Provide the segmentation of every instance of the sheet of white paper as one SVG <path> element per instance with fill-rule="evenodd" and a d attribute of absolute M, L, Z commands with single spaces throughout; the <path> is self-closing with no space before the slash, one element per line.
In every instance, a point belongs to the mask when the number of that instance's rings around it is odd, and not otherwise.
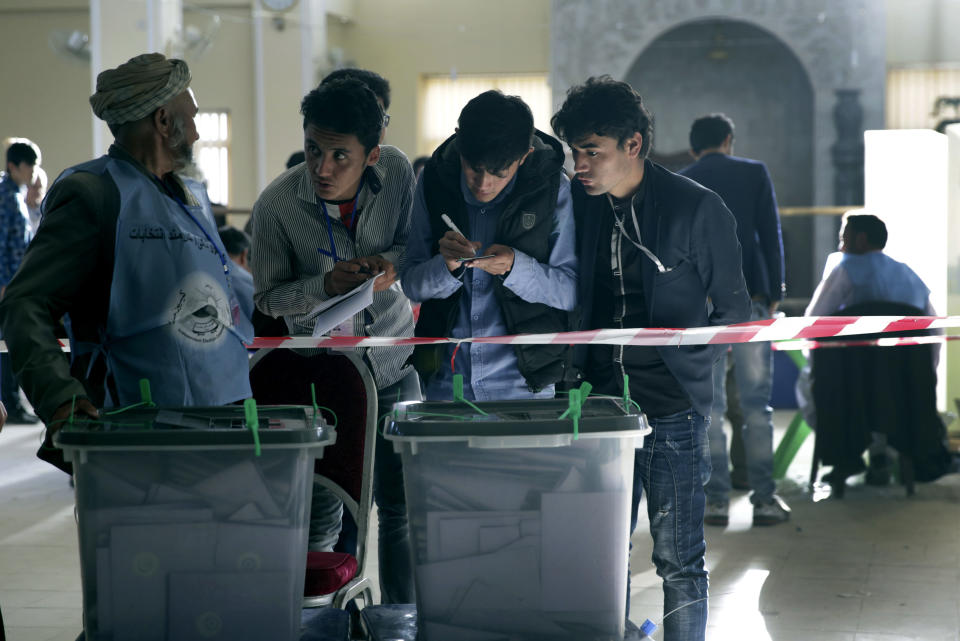
<path fill-rule="evenodd" d="M 320 337 L 372 304 L 373 300 L 373 289 L 375 281 L 384 272 L 382 272 L 345 294 L 331 298 L 316 305 L 307 316 L 307 320 L 315 318 L 313 337 Z"/>
<path fill-rule="evenodd" d="M 624 603 L 626 592 L 626 574 L 623 570 L 627 562 L 627 538 L 629 511 L 628 495 L 623 492 L 596 492 L 592 493 L 544 493 L 541 498 L 542 532 L 541 536 L 542 605 L 543 611 L 605 611 Z"/>
<path fill-rule="evenodd" d="M 172 572 L 212 570 L 215 552 L 217 523 L 194 523 L 118 526 L 111 528 L 110 561 L 114 639 L 137 639 L 141 641 L 166 641 L 167 603 L 167 577 Z"/>
<path fill-rule="evenodd" d="M 520 539 L 520 523 L 514 525 L 479 527 L 479 544 L 481 553 L 487 553 L 495 551 L 515 541 Z"/>
<path fill-rule="evenodd" d="M 281 509 L 271 495 L 259 470 L 252 461 L 246 460 L 223 470 L 194 485 L 193 491 L 210 503 L 218 517 L 227 517 L 248 503 L 255 503 L 265 518 L 279 518 L 283 516 Z"/>
<path fill-rule="evenodd" d="M 541 599 L 540 572 L 540 550 L 538 545 L 527 545 L 522 547 L 511 546 L 494 553 L 419 565 L 417 569 L 418 583 L 418 610 L 422 616 L 434 620 L 443 620 L 455 611 L 470 610 L 472 606 L 464 600 L 464 592 L 476 581 L 480 581 L 494 589 L 515 595 L 518 599 L 522 597 L 527 604 L 539 604 Z"/>
<path fill-rule="evenodd" d="M 218 527 L 218 537 L 215 554 L 216 568 L 225 571 L 249 572 L 288 570 L 296 566 L 297 554 L 293 551 L 297 541 L 303 536 L 303 531 L 287 527 L 267 527 L 255 525 L 220 523 Z"/>
<path fill-rule="evenodd" d="M 465 557 L 490 552 L 520 538 L 519 527 L 524 520 L 539 520 L 539 511 L 499 512 L 493 511 L 485 512 L 463 511 L 437 511 L 427 513 L 427 560 L 433 562 Z M 483 549 L 481 543 L 481 528 L 511 526 L 516 532 L 516 536 L 495 546 L 491 549 Z"/>
<path fill-rule="evenodd" d="M 289 572 L 211 573 L 186 573 L 170 573 L 169 579 L 167 623 L 169 627 L 168 639 L 180 641 L 261 641 L 269 639 L 292 639 L 297 637 L 299 618 L 292 615 L 299 611 L 299 607 L 292 609 L 290 603 L 292 578 Z"/>

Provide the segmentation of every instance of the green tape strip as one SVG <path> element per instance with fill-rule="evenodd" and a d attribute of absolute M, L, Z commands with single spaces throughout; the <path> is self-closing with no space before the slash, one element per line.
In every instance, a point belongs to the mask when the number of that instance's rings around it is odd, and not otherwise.
<path fill-rule="evenodd" d="M 580 406 L 581 405 L 586 402 L 587 399 L 592 390 L 592 384 L 588 382 L 584 382 L 579 389 Z"/>
<path fill-rule="evenodd" d="M 560 415 L 559 419 L 563 419 L 570 418 L 573 422 L 574 429 L 573 434 L 574 441 L 579 439 L 579 421 L 582 415 L 582 406 L 586 401 L 592 389 L 592 384 L 585 382 L 579 388 L 569 390 L 568 393 L 569 404 L 567 409 L 564 413 Z"/>
<path fill-rule="evenodd" d="M 139 380 L 139 386 L 141 398 L 141 403 L 147 406 L 154 406 L 149 379 L 144 378 Z"/>
<path fill-rule="evenodd" d="M 315 383 L 310 383 L 311 400 L 313 409 L 312 422 L 315 427 L 316 425 L 317 414 L 319 413 L 319 407 L 316 398 L 316 394 Z"/>
<path fill-rule="evenodd" d="M 453 393 L 454 401 L 461 402 L 469 406 L 481 415 L 485 416 L 489 415 L 487 413 L 469 400 L 464 398 L 463 391 L 463 376 L 460 374 L 453 374 Z"/>
<path fill-rule="evenodd" d="M 261 446 L 259 436 L 259 421 L 256 401 L 252 397 L 244 400 L 244 407 L 246 422 L 246 426 L 252 433 L 254 442 L 255 456 L 261 456 Z"/>
<path fill-rule="evenodd" d="M 568 411 L 574 427 L 573 432 L 573 439 L 578 441 L 579 435 L 579 422 L 582 412 L 582 402 L 579 390 L 575 389 L 569 391 L 569 407 Z"/>

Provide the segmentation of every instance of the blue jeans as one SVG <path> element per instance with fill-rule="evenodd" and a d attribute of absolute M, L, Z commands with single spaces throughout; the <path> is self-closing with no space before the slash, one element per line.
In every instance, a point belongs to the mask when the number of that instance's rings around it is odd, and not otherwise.
<path fill-rule="evenodd" d="M 663 641 L 704 641 L 706 625 L 708 580 L 704 562 L 705 545 L 703 520 L 705 504 L 704 483 L 710 474 L 710 464 L 706 449 L 706 431 L 709 420 L 691 410 L 649 420 L 653 431 L 645 437 L 643 448 L 636 450 L 634 468 L 634 486 L 631 519 L 631 535 L 636 527 L 639 503 L 643 492 L 647 492 L 647 508 L 653 545 L 652 559 L 663 582 L 664 602 Z"/>
<path fill-rule="evenodd" d="M 751 501 L 754 505 L 770 503 L 775 490 L 773 476 L 773 432 L 772 409 L 769 404 L 772 387 L 773 354 L 768 342 L 733 344 L 730 354 L 726 353 L 716 362 L 713 373 L 714 395 L 709 432 L 709 443 L 713 474 L 706 486 L 706 498 L 713 503 L 727 503 L 731 486 L 726 437 L 723 427 L 723 417 L 726 407 L 725 380 L 727 357 L 732 356 L 734 360 L 734 373 L 744 420 L 742 436 L 749 484 L 752 490 Z M 753 301 L 751 320 L 769 319 L 768 308 L 764 302 Z"/>
<path fill-rule="evenodd" d="M 378 512 L 378 553 L 381 600 L 383 604 L 407 604 L 416 602 L 403 479 L 400 454 L 394 451 L 392 443 L 384 438 L 378 426 L 375 455 L 374 488 L 374 498 Z M 412 369 L 396 383 L 378 391 L 378 412 L 381 417 L 390 412 L 395 401 L 421 400 L 421 390 L 417 372 Z"/>

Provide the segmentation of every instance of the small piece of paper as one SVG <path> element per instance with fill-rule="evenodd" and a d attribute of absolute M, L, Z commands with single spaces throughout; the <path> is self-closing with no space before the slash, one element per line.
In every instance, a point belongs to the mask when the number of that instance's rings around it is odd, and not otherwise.
<path fill-rule="evenodd" d="M 376 279 L 385 272 L 380 272 L 368 280 L 347 293 L 328 299 L 315 306 L 307 316 L 305 320 L 315 319 L 312 337 L 319 337 L 326 334 L 373 303 L 373 289 Z"/>

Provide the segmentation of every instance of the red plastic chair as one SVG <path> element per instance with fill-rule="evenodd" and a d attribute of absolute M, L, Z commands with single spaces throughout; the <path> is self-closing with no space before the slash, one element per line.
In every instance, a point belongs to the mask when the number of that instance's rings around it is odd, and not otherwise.
<path fill-rule="evenodd" d="M 366 543 L 371 511 L 377 408 L 376 386 L 371 374 L 359 355 L 351 352 L 331 352 L 324 350 L 264 349 L 256 352 L 251 359 L 250 380 L 254 398 L 261 404 L 293 404 L 308 405 L 312 404 L 310 384 L 314 383 L 317 404 L 333 411 L 337 418 L 337 439 L 334 445 L 326 448 L 322 459 L 317 460 L 315 470 L 318 480 L 340 498 L 357 524 L 356 556 L 335 552 L 308 552 L 303 607 L 342 607 L 361 596 L 364 606 L 373 605 L 371 581 L 366 574 Z"/>

